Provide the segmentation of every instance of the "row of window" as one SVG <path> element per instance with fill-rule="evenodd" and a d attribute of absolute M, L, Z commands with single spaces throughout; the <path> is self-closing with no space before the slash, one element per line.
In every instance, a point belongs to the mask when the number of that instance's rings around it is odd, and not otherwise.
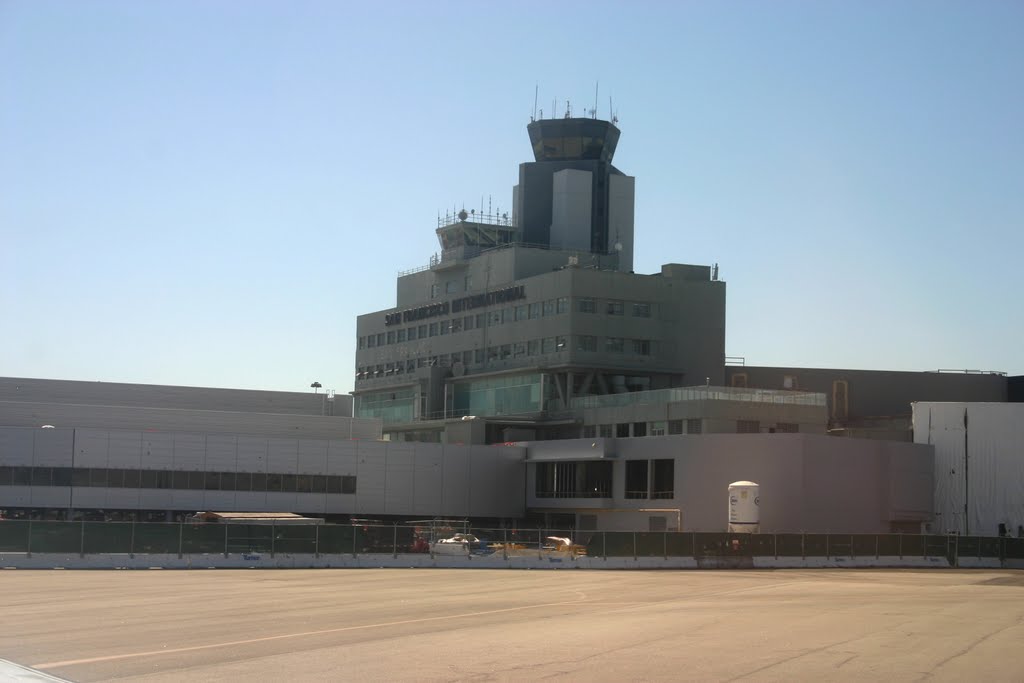
<path fill-rule="evenodd" d="M 230 491 L 352 494 L 356 493 L 356 477 L 344 475 L 275 474 L 269 473 L 182 471 L 99 468 L 41 467 L 20 467 L 0 466 L 0 486 L 59 486 Z"/>
<path fill-rule="evenodd" d="M 661 421 L 592 425 L 583 426 L 582 438 L 620 438 L 690 434 L 702 434 L 702 420 L 697 418 Z M 759 421 L 749 420 L 736 420 L 736 433 L 761 433 L 761 426 Z M 772 433 L 799 433 L 799 427 L 798 423 L 777 423 L 774 427 L 770 427 L 768 431 Z"/>
<path fill-rule="evenodd" d="M 403 328 L 359 337 L 358 349 L 372 348 L 450 334 L 496 326 L 567 313 L 570 307 L 570 298 L 560 297 L 555 299 L 497 309 L 482 313 Z M 652 304 L 639 302 L 605 301 L 602 309 L 605 314 L 622 316 L 628 309 L 634 317 L 650 318 Z M 576 309 L 583 313 L 597 313 L 599 303 L 594 299 L 576 299 Z"/>
<path fill-rule="evenodd" d="M 632 339 L 609 337 L 602 338 L 586 335 L 558 336 L 438 355 L 426 356 L 392 362 L 356 367 L 356 380 L 412 373 L 418 368 L 439 366 L 449 367 L 458 362 L 467 367 L 512 358 L 520 358 L 557 353 L 567 350 L 571 338 L 576 350 L 582 352 L 598 352 L 627 354 L 643 356 L 651 356 L 652 340 Z"/>

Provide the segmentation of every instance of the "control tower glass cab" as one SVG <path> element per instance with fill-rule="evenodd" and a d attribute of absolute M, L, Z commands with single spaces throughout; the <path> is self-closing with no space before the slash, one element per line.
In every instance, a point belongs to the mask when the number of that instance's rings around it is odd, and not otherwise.
<path fill-rule="evenodd" d="M 592 160 L 611 163 L 620 134 L 619 129 L 611 122 L 594 119 L 569 118 L 532 121 L 528 126 L 528 132 L 536 161 Z"/>
<path fill-rule="evenodd" d="M 634 179 L 615 168 L 612 161 L 621 132 L 612 122 L 588 118 L 537 119 L 527 126 L 535 161 L 520 164 L 519 183 L 514 189 L 514 224 L 519 228 L 521 242 L 542 248 L 614 256 L 616 270 L 631 272 L 633 268 Z"/>

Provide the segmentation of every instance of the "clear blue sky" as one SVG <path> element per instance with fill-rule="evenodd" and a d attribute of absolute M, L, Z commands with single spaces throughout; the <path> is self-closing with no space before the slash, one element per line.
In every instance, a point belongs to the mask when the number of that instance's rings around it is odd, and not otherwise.
<path fill-rule="evenodd" d="M 622 122 L 616 167 L 637 177 L 636 271 L 655 273 L 663 262 L 719 264 L 728 286 L 727 354 L 745 356 L 748 364 L 916 370 L 966 368 L 1024 373 L 1024 252 L 1024 4 L 1016 1 L 607 3 L 603 2 L 419 3 L 0 0 L 0 375 L 306 391 L 314 379 L 342 393 L 352 388 L 356 315 L 394 305 L 396 271 L 424 264 L 435 250 L 436 213 L 454 205 L 479 206 L 482 196 L 508 209 L 519 163 L 531 159 L 526 130 L 537 84 L 542 108 L 571 99 L 579 112 L 593 103 L 595 81 L 600 81 L 600 114 L 606 116 L 610 94 Z"/>

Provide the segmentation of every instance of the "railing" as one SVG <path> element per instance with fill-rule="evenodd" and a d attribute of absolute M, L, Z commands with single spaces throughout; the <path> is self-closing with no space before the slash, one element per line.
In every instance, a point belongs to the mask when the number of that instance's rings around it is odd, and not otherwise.
<path fill-rule="evenodd" d="M 695 386 L 676 388 L 581 397 L 573 399 L 571 403 L 572 407 L 580 409 L 629 406 L 633 405 L 656 404 L 702 400 L 737 401 L 777 405 L 803 405 L 824 407 L 826 403 L 825 393 L 710 386 Z"/>
<path fill-rule="evenodd" d="M 189 555 L 200 554 L 293 554 L 334 555 L 439 553 L 453 548 L 449 543 L 439 546 L 436 542 L 459 531 L 475 538 L 461 549 L 468 555 L 504 554 L 557 551 L 594 557 L 682 557 L 698 559 L 755 557 L 856 559 L 901 558 L 944 558 L 954 567 L 966 559 L 1024 560 L 1024 538 L 896 534 L 810 534 L 800 533 L 736 534 L 701 532 L 625 532 L 540 529 L 464 527 L 442 530 L 431 524 L 404 525 L 358 524 L 284 525 L 0 520 L 0 554 L 139 554 Z"/>

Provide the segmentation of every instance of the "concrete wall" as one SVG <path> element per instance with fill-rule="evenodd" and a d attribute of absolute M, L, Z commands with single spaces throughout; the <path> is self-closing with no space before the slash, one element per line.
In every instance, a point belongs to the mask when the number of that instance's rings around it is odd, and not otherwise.
<path fill-rule="evenodd" d="M 356 476 L 356 494 L 330 494 L 81 487 L 0 486 L 0 506 L 120 510 L 229 511 L 280 511 L 319 514 L 330 514 L 477 517 L 521 517 L 524 512 L 524 449 L 515 447 L 490 447 L 352 440 L 292 439 L 185 433 L 155 433 L 117 430 L 0 428 L 0 466 L 141 469 L 181 471 L 207 471 Z"/>
<path fill-rule="evenodd" d="M 932 519 L 933 449 L 922 445 L 799 434 L 714 434 L 603 440 L 602 450 L 613 459 L 613 498 L 596 500 L 535 498 L 535 459 L 560 458 L 570 460 L 591 457 L 593 439 L 528 443 L 531 463 L 527 467 L 527 507 L 590 514 L 596 510 L 600 521 L 614 529 L 632 525 L 635 530 L 647 530 L 647 516 L 624 512 L 618 515 L 600 510 L 638 510 L 642 508 L 679 508 L 684 531 L 725 531 L 727 524 L 728 486 L 732 481 L 751 480 L 761 485 L 761 529 L 766 532 L 801 531 L 820 533 L 883 533 L 891 531 L 892 522 L 922 522 Z M 655 459 L 674 458 L 675 491 L 673 499 L 637 500 L 625 498 L 625 462 L 632 459 Z"/>
<path fill-rule="evenodd" d="M 827 412 L 824 406 L 814 406 L 758 403 L 749 401 L 696 400 L 692 401 L 641 404 L 619 407 L 583 408 L 583 421 L 585 425 L 595 425 L 676 420 L 681 419 L 702 419 L 702 433 L 736 433 L 738 420 L 758 421 L 762 432 L 767 432 L 780 423 L 798 424 L 800 433 L 826 434 L 827 425 Z"/>
<path fill-rule="evenodd" d="M 269 414 L 254 412 L 238 412 L 192 409 L 139 407 L 120 405 L 111 406 L 64 403 L 0 402 L 0 426 L 40 427 L 45 424 L 60 427 L 88 427 L 106 429 L 128 429 L 158 431 L 191 431 L 208 433 L 317 438 L 346 438 L 377 439 L 381 438 L 381 422 L 376 419 L 362 419 L 290 413 Z"/>
<path fill-rule="evenodd" d="M 979 374 L 828 369 L 740 366 L 730 366 L 725 368 L 728 384 L 735 386 L 734 376 L 746 374 L 747 386 L 771 389 L 798 389 L 825 393 L 832 416 L 834 381 L 841 380 L 848 383 L 848 423 L 855 423 L 873 417 L 911 416 L 911 402 L 920 401 L 944 402 L 951 401 L 980 402 L 1002 402 L 1007 400 L 1007 378 L 1001 375 Z M 795 378 L 796 386 L 783 386 L 786 375 Z M 839 423 L 845 422 L 841 417 L 837 417 Z"/>
<path fill-rule="evenodd" d="M 352 397 L 345 394 L 335 395 L 333 401 L 328 401 L 325 391 L 289 392 L 102 382 L 0 377 L 0 403 L 15 402 L 77 404 L 111 406 L 151 407 L 155 408 L 267 413 L 318 416 L 325 415 L 352 416 Z"/>

